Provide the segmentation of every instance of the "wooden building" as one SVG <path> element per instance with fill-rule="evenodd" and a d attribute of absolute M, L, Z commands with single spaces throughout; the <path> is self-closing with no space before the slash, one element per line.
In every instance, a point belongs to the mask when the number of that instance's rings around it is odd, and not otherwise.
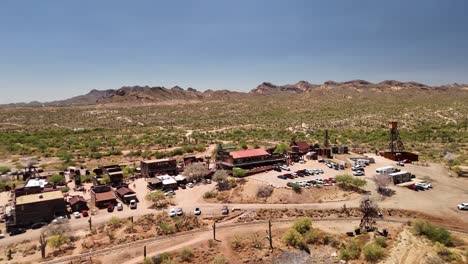
<path fill-rule="evenodd" d="M 123 203 L 128 204 L 129 204 L 131 200 L 133 200 L 138 201 L 137 197 L 136 192 L 131 189 L 127 187 L 119 187 L 115 192 L 117 196 Z"/>
<path fill-rule="evenodd" d="M 98 208 L 104 208 L 111 204 L 115 205 L 117 202 L 116 197 L 110 186 L 104 185 L 100 185 L 96 186 L 92 186 L 90 191 L 92 204 Z"/>
<path fill-rule="evenodd" d="M 141 161 L 141 172 L 143 177 L 147 178 L 151 178 L 156 176 L 159 175 L 169 174 L 170 175 L 178 175 L 177 162 L 175 159 L 161 159 L 159 160 L 155 160 Z"/>
<path fill-rule="evenodd" d="M 267 166 L 286 162 L 286 158 L 281 154 L 271 154 L 263 149 L 246 149 L 248 150 L 243 150 L 228 152 L 221 152 L 221 159 L 218 164 L 219 168 L 231 170 L 234 167 L 245 169 L 252 169 L 258 167 Z"/>
<path fill-rule="evenodd" d="M 15 202 L 15 207 L 13 215 L 13 221 L 15 227 L 28 227 L 34 223 L 43 222 L 49 222 L 54 219 L 58 215 L 62 215 L 66 214 L 66 205 L 64 197 L 61 191 L 51 191 L 42 193 L 30 194 L 16 197 Z"/>
<path fill-rule="evenodd" d="M 89 210 L 86 199 L 83 197 L 78 195 L 76 196 L 69 197 L 68 202 L 68 203 L 70 206 L 72 212 L 81 212 L 84 210 Z"/>

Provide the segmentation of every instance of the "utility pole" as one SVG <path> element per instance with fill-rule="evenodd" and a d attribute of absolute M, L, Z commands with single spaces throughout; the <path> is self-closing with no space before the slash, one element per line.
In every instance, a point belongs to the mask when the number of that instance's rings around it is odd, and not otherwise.
<path fill-rule="evenodd" d="M 146 245 L 144 247 L 144 261 L 146 258 L 147 254 Z"/>
<path fill-rule="evenodd" d="M 91 232 L 92 229 L 92 219 L 90 215 L 88 222 L 89 224 L 89 228 Z"/>
<path fill-rule="evenodd" d="M 216 222 L 214 222 L 212 226 L 213 230 L 213 240 L 217 241 L 216 240 Z"/>

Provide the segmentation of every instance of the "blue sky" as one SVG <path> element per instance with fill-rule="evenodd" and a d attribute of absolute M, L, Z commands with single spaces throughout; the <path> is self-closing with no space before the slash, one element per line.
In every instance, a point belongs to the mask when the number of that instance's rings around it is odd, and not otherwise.
<path fill-rule="evenodd" d="M 123 1 L 116 0 L 70 1 L 2 0 L 0 7 L 0 103 L 37 100 L 48 101 L 86 93 L 92 89 L 112 89 L 126 85 L 179 86 L 200 89 L 225 89 L 248 91 L 265 80 L 279 84 L 294 83 L 303 79 L 317 84 L 329 80 L 365 79 L 371 81 L 381 81 L 386 79 L 413 80 L 430 84 L 468 82 L 468 0 L 417 0 L 409 1 L 341 0 L 305 1 L 249 0 L 225 1 L 221 0 Z"/>

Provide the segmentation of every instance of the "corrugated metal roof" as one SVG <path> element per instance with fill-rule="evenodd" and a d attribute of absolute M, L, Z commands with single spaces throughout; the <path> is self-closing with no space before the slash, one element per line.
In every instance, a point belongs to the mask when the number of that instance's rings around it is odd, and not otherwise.
<path fill-rule="evenodd" d="M 95 200 L 99 202 L 100 201 L 104 201 L 116 199 L 116 197 L 112 191 L 107 191 L 109 192 L 95 193 Z"/>
<path fill-rule="evenodd" d="M 249 149 L 247 150 L 243 150 L 235 151 L 228 153 L 235 159 L 244 158 L 262 156 L 266 156 L 271 155 L 263 149 Z"/>
<path fill-rule="evenodd" d="M 16 198 L 16 205 L 19 205 L 33 203 L 46 201 L 60 199 L 64 199 L 64 197 L 61 191 L 53 191 L 49 192 L 46 192 L 21 196 Z"/>

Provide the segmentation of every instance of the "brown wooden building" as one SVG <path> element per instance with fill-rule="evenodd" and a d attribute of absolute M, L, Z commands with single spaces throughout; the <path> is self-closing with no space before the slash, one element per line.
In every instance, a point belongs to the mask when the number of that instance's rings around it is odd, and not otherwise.
<path fill-rule="evenodd" d="M 104 208 L 111 204 L 115 205 L 117 202 L 116 197 L 110 186 L 104 185 L 100 185 L 98 186 L 92 186 L 90 191 L 91 197 L 91 202 L 98 208 Z"/>
<path fill-rule="evenodd" d="M 58 215 L 62 215 L 66 214 L 66 205 L 64 197 L 61 191 L 50 191 L 52 192 L 47 192 L 20 196 L 15 199 L 15 207 L 13 215 L 13 223 L 18 227 L 28 227 L 34 223 L 43 222 L 49 222 L 54 219 Z"/>
<path fill-rule="evenodd" d="M 141 166 L 141 173 L 143 177 L 147 178 L 151 178 L 160 175 L 168 174 L 169 175 L 178 175 L 177 162 L 175 159 L 161 159 L 159 160 L 155 160 L 141 161 L 140 168 Z"/>

